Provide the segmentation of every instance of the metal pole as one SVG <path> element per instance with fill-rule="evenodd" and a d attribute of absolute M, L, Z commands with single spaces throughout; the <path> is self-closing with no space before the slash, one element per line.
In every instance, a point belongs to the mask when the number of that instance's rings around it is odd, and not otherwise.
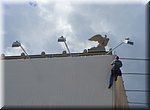
<path fill-rule="evenodd" d="M 66 42 L 64 40 L 64 42 L 69 53 L 71 56 L 71 54 Z"/>
<path fill-rule="evenodd" d="M 29 56 L 22 46 L 20 46 L 22 50 L 26 53 L 27 56 L 29 57 Z"/>
<path fill-rule="evenodd" d="M 121 42 L 120 44 L 115 47 L 106 54 L 107 55 L 115 49 L 124 43 L 125 42 Z"/>

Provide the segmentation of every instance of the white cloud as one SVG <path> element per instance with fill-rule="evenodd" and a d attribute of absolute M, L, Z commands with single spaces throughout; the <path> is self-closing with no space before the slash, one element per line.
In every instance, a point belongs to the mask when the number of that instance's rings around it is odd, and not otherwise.
<path fill-rule="evenodd" d="M 109 44 L 108 42 L 107 51 L 111 46 L 112 48 L 120 43 L 120 41 L 126 37 L 130 37 L 134 42 L 134 46 L 123 45 L 115 50 L 117 54 L 123 57 L 137 57 L 142 58 L 146 56 L 146 46 L 145 41 L 146 43 L 145 34 L 145 6 L 141 4 L 124 4 L 120 5 L 92 4 L 75 4 L 70 2 L 64 3 L 55 2 L 51 2 L 46 4 L 38 4 L 38 7 L 34 8 L 30 7 L 25 4 L 23 6 L 19 5 L 9 4 L 5 9 L 6 24 L 5 25 L 5 40 L 11 42 L 15 40 L 19 40 L 25 45 L 26 49 L 29 54 L 39 54 L 43 51 L 46 51 L 46 53 L 61 53 L 62 50 L 66 50 L 66 46 L 62 43 L 58 43 L 57 40 L 58 37 L 62 36 L 66 37 L 68 46 L 72 52 L 81 52 L 85 49 L 87 49 L 97 45 L 97 43 L 88 41 L 89 38 L 96 34 L 102 34 L 102 35 L 106 34 L 110 39 Z M 19 50 L 15 50 L 7 47 L 9 47 L 11 43 L 7 44 L 5 48 L 6 54 L 11 55 L 19 54 L 23 51 Z M 16 37 L 10 37 L 14 35 Z M 140 49 L 140 51 L 136 51 Z"/>
<path fill-rule="evenodd" d="M 68 20 L 69 18 L 68 17 L 73 11 L 74 13 L 74 9 L 72 5 L 73 4 L 67 3 L 61 3 L 61 4 L 56 2 L 54 5 L 53 9 L 50 10 L 53 10 L 53 13 L 50 11 L 48 7 L 45 7 L 41 6 L 40 9 L 40 16 L 50 23 L 51 22 L 55 22 L 55 24 L 54 28 L 55 32 L 59 33 L 60 36 L 57 37 L 60 37 L 62 35 L 67 38 L 67 41 L 70 48 L 73 52 L 77 52 L 82 51 L 86 48 L 93 43 L 89 43 L 89 42 L 84 44 L 84 42 L 81 42 L 77 37 L 75 34 L 75 33 L 72 28 L 72 26 Z M 60 44 L 65 51 L 66 49 L 66 48 L 61 42 Z"/>
<path fill-rule="evenodd" d="M 16 56 L 14 55 L 21 55 L 22 51 L 20 48 L 17 48 L 7 47 L 5 53 L 5 54 L 9 56 L 14 56 L 12 55 Z M 20 53 L 21 54 L 19 54 L 19 53 Z"/>
<path fill-rule="evenodd" d="M 3 37 L 2 37 L 4 34 L 3 25 L 0 25 L 0 53 L 2 53 L 3 43 Z M 2 4 L 0 2 L 0 16 L 4 15 L 3 14 L 2 8 Z M 0 24 L 3 24 L 3 20 L 1 16 L 0 19 Z"/>
<path fill-rule="evenodd" d="M 109 43 L 107 48 L 116 46 L 124 37 L 136 36 L 135 40 L 136 39 L 140 39 L 138 36 L 143 34 L 144 28 L 140 33 L 140 27 L 136 25 L 144 27 L 143 22 L 144 17 L 142 5 L 139 4 L 131 5 L 126 4 L 122 5 L 117 5 L 95 4 L 76 4 L 69 2 L 65 3 L 66 2 L 50 2 L 46 4 L 38 4 L 38 7 L 33 8 L 24 4 L 22 7 L 18 5 L 14 6 L 10 4 L 10 8 L 5 8 L 6 12 L 7 23 L 6 27 L 7 33 L 12 32 L 11 35 L 16 36 L 16 40 L 20 40 L 27 48 L 30 54 L 39 54 L 42 50 L 51 53 L 56 53 L 62 50 L 60 46 L 66 50 L 66 47 L 61 43 L 57 43 L 57 38 L 61 36 L 67 37 L 66 38 L 71 51 L 76 52 L 80 52 L 87 48 L 91 48 L 88 46 L 96 46 L 97 44 L 94 45 L 95 42 L 89 42 L 88 39 L 96 34 L 103 34 L 101 35 L 107 34 L 110 39 Z M 21 28 L 17 29 L 14 26 Z M 9 21 L 13 20 L 14 22 Z M 18 20 L 17 15 L 19 18 Z"/>

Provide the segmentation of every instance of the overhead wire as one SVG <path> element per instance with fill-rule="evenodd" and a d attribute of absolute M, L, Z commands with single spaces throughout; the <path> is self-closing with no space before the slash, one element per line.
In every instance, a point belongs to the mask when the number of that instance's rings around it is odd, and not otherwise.
<path fill-rule="evenodd" d="M 134 104 L 150 104 L 150 103 L 146 103 L 138 102 L 129 102 L 127 103 Z"/>
<path fill-rule="evenodd" d="M 126 60 L 130 60 L 143 61 L 150 61 L 150 59 L 148 58 L 121 58 L 119 59 Z M 150 75 L 150 74 L 144 73 L 121 73 L 124 75 Z"/>
<path fill-rule="evenodd" d="M 150 92 L 149 90 L 124 90 L 127 92 Z"/>
<path fill-rule="evenodd" d="M 124 75 L 150 75 L 150 74 L 142 73 L 121 73 Z"/>
<path fill-rule="evenodd" d="M 148 58 L 119 58 L 122 60 L 126 60 L 139 61 L 147 61 L 145 62 L 150 61 L 150 59 Z M 149 90 L 125 90 L 126 92 L 130 92 L 130 93 L 134 92 L 135 94 L 135 92 L 148 93 L 150 92 Z M 144 76 L 149 75 L 150 75 L 150 74 L 146 73 L 121 73 L 124 75 L 146 75 Z M 136 102 L 132 102 L 128 101 L 129 104 L 150 104 L 150 103 Z"/>
<path fill-rule="evenodd" d="M 121 58 L 119 59 L 126 60 L 139 60 L 150 61 L 150 59 L 148 58 Z"/>

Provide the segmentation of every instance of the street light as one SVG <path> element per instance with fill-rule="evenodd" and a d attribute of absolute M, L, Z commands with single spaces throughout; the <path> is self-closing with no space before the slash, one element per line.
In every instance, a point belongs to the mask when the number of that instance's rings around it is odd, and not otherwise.
<path fill-rule="evenodd" d="M 21 49 L 25 52 L 28 57 L 29 57 L 29 56 L 23 47 L 22 47 L 20 42 L 16 41 L 17 42 L 13 42 L 12 47 L 21 47 Z"/>
<path fill-rule="evenodd" d="M 58 42 L 64 42 L 67 49 L 70 55 L 71 55 L 70 51 L 66 42 L 66 37 L 65 39 L 62 35 L 59 39 L 58 37 Z"/>
<path fill-rule="evenodd" d="M 132 45 L 134 45 L 134 42 L 131 42 L 129 38 L 125 38 L 125 40 L 124 40 L 118 45 L 106 53 L 106 55 L 107 55 L 118 47 L 122 45 L 124 43 Z"/>

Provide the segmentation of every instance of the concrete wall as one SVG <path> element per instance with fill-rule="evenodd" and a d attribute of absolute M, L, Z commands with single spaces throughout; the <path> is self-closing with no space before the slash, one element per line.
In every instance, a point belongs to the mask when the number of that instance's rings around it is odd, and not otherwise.
<path fill-rule="evenodd" d="M 115 99 L 115 107 L 117 108 L 121 108 L 124 109 L 122 108 L 126 109 L 124 108 L 128 109 L 129 108 L 127 98 L 125 91 L 124 83 L 121 76 L 119 76 L 117 80 L 114 84 L 115 86 L 114 87 L 114 91 L 115 95 L 114 93 Z"/>
<path fill-rule="evenodd" d="M 110 64 L 114 57 L 110 55 L 101 55 L 99 56 L 76 57 L 52 58 L 25 59 L 11 60 L 4 60 L 5 70 L 4 68 L 5 84 L 5 106 L 30 106 L 34 105 L 37 106 L 57 106 L 61 105 L 70 106 L 93 106 L 108 107 L 112 107 L 114 103 L 113 92 L 112 93 L 113 88 L 107 89 L 108 85 L 110 74 L 111 65 Z"/>

